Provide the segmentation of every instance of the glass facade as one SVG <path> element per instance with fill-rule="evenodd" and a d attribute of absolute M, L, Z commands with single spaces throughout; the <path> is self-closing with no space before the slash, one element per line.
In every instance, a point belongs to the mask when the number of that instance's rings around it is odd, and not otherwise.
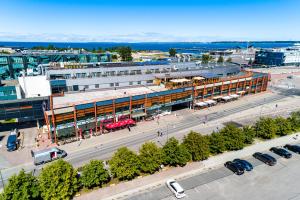
<path fill-rule="evenodd" d="M 264 51 L 263 50 L 261 51 L 256 52 L 255 57 L 255 62 L 256 64 L 267 65 L 271 65 L 280 66 L 284 64 L 284 53 L 282 52 Z"/>
<path fill-rule="evenodd" d="M 15 79 L 20 76 L 22 71 L 28 72 L 28 68 L 32 72 L 38 72 L 38 64 L 48 64 L 51 62 L 77 62 L 81 63 L 94 62 L 110 62 L 111 58 L 110 54 L 68 54 L 58 53 L 56 54 L 39 54 L 35 55 L 31 54 L 25 55 L 16 54 L 6 55 L 0 55 L 0 78 L 4 80 Z"/>

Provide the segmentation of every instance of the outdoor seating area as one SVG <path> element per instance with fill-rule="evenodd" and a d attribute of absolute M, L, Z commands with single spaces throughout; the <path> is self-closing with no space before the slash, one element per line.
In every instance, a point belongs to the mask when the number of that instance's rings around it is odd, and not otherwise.
<path fill-rule="evenodd" d="M 208 100 L 195 103 L 195 107 L 197 107 L 201 109 L 202 108 L 204 108 L 214 106 L 218 104 L 219 103 L 230 102 L 228 101 L 236 100 L 241 96 L 237 94 L 231 94 L 233 95 L 223 96 L 217 96 L 212 99 L 214 100 Z"/>
<path fill-rule="evenodd" d="M 134 126 L 137 123 L 132 119 L 127 119 L 125 120 L 124 120 L 112 123 L 109 123 L 105 125 L 105 129 L 109 131 L 112 131 L 125 128 L 128 127 Z"/>

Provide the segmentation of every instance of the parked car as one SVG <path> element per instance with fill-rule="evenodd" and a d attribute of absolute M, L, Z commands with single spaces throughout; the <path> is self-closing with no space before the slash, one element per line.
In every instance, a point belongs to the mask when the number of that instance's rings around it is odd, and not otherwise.
<path fill-rule="evenodd" d="M 251 163 L 245 160 L 238 159 L 234 159 L 233 162 L 239 164 L 244 170 L 248 171 L 252 171 L 253 169 L 253 167 Z"/>
<path fill-rule="evenodd" d="M 293 145 L 287 144 L 283 147 L 285 148 L 295 153 L 296 153 L 300 154 L 300 146 L 296 145 Z"/>
<path fill-rule="evenodd" d="M 10 134 L 7 139 L 7 145 L 6 143 L 7 151 L 14 151 L 18 149 L 19 145 L 20 141 L 19 143 L 18 135 L 18 131 L 19 130 L 15 129 L 14 130 L 10 132 Z"/>
<path fill-rule="evenodd" d="M 168 188 L 172 191 L 177 199 L 180 199 L 185 197 L 186 196 L 184 192 L 184 190 L 179 184 L 176 180 L 172 179 L 168 179 L 170 180 L 167 180 L 166 184 Z"/>
<path fill-rule="evenodd" d="M 37 165 L 43 164 L 57 159 L 66 157 L 67 155 L 67 153 L 65 151 L 55 147 L 51 147 L 53 148 L 50 148 L 38 151 L 35 152 L 31 151 L 32 156 L 34 159 L 34 164 Z"/>
<path fill-rule="evenodd" d="M 253 157 L 261 161 L 270 166 L 274 166 L 277 162 L 277 160 L 273 157 L 267 154 L 259 153 L 261 152 L 257 152 L 253 154 Z"/>
<path fill-rule="evenodd" d="M 282 148 L 274 147 L 273 147 L 269 150 L 272 152 L 278 155 L 288 159 L 292 157 L 292 154 L 286 150 Z"/>
<path fill-rule="evenodd" d="M 225 163 L 224 166 L 229 169 L 237 175 L 242 175 L 244 172 L 244 168 L 240 165 L 234 162 L 229 161 Z"/>

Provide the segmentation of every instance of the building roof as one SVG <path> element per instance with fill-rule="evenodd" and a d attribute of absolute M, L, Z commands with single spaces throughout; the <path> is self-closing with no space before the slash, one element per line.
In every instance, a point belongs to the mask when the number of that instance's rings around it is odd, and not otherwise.
<path fill-rule="evenodd" d="M 114 89 L 98 90 L 81 92 L 71 93 L 65 93 L 64 96 L 53 97 L 53 107 L 56 108 L 61 108 L 76 105 L 95 102 L 108 100 L 120 98 L 128 97 L 136 95 L 146 94 L 156 92 L 168 90 L 165 87 L 161 86 L 138 86 L 140 87 L 136 87 L 118 88 Z"/>

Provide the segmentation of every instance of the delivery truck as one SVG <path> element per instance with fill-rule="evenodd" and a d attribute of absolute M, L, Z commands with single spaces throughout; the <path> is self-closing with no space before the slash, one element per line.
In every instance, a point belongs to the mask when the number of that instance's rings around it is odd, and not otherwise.
<path fill-rule="evenodd" d="M 57 159 L 66 157 L 67 155 L 67 153 L 63 150 L 60 149 L 56 147 L 51 147 L 53 148 L 48 148 L 43 150 L 35 151 L 31 151 L 32 156 L 34 159 L 34 164 L 37 165 L 43 164 L 49 162 L 50 162 Z"/>

